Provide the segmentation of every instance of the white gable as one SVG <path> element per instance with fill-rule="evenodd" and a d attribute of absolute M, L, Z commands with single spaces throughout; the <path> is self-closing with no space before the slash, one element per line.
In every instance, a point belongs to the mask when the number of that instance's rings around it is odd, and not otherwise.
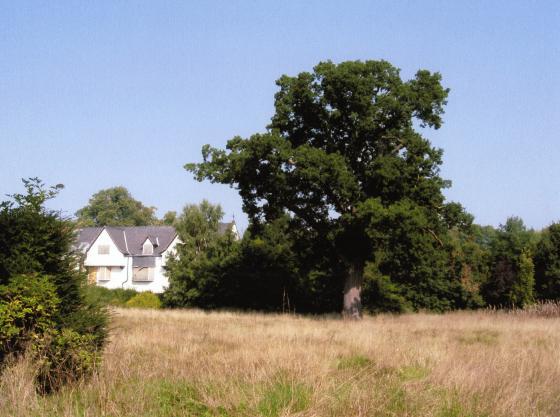
<path fill-rule="evenodd" d="M 126 266 L 126 261 L 125 256 L 121 253 L 105 229 L 103 230 L 89 248 L 86 254 L 86 258 L 84 262 L 84 266 Z"/>

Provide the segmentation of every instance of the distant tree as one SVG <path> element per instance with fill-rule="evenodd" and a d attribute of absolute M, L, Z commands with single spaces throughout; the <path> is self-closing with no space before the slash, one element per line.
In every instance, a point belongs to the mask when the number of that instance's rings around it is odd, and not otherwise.
<path fill-rule="evenodd" d="M 156 207 L 145 207 L 140 201 L 134 199 L 128 190 L 125 187 L 120 186 L 102 190 L 94 194 L 89 201 L 87 205 L 76 212 L 78 225 L 81 227 L 96 226 L 138 226 L 155 225 L 159 223 L 155 215 Z"/>
<path fill-rule="evenodd" d="M 539 299 L 546 300 L 560 300 L 560 223 L 554 223 L 547 228 L 543 233 L 541 238 L 536 248 L 534 260 L 535 266 L 535 272 L 536 294 Z"/>
<path fill-rule="evenodd" d="M 176 221 L 176 229 L 179 237 L 182 241 L 182 247 L 187 247 L 191 248 L 198 254 L 206 252 L 210 247 L 219 237 L 219 223 L 223 217 L 224 213 L 220 205 L 214 205 L 204 199 L 199 205 L 191 204 L 185 206 L 182 213 Z"/>
<path fill-rule="evenodd" d="M 162 220 L 162 224 L 170 226 L 174 226 L 177 219 L 177 215 L 176 211 L 167 211 L 164 215 Z"/>
<path fill-rule="evenodd" d="M 185 165 L 198 179 L 227 184 L 238 189 L 250 221 L 253 236 L 259 236 L 259 228 L 288 214 L 292 235 L 318 244 L 312 256 L 317 260 L 326 253 L 339 266 L 330 270 L 345 270 L 334 290 L 343 292 L 343 312 L 346 317 L 359 317 L 362 304 L 361 294 L 366 267 L 370 277 L 372 266 L 379 268 L 379 276 L 388 277 L 401 287 L 417 308 L 449 308 L 454 306 L 457 283 L 449 276 L 445 260 L 448 255 L 445 239 L 448 229 L 467 219 L 461 206 L 446 204 L 441 190 L 450 185 L 438 175 L 443 151 L 434 147 L 414 129 L 415 122 L 424 127 L 440 128 L 448 90 L 442 86 L 440 74 L 420 69 L 410 81 L 403 81 L 397 68 L 384 61 L 357 61 L 338 64 L 326 61 L 317 65 L 312 73 L 304 72 L 294 77 L 282 76 L 277 82 L 279 89 L 275 96 L 275 111 L 268 132 L 244 139 L 239 137 L 231 139 L 224 150 L 203 146 L 203 163 Z M 332 276 L 326 267 L 321 273 Z"/>
<path fill-rule="evenodd" d="M 460 281 L 463 288 L 469 296 L 465 307 L 474 308 L 484 306 L 484 301 L 481 294 L 481 287 L 488 281 L 490 273 L 491 253 L 490 245 L 492 244 L 496 232 L 494 228 L 490 226 L 482 226 L 474 224 L 467 230 L 452 230 L 450 233 L 451 252 L 452 256 L 451 261 L 451 268 L 454 275 Z"/>
<path fill-rule="evenodd" d="M 534 301 L 534 267 L 531 255 L 534 247 L 534 232 L 527 229 L 522 220 L 516 216 L 507 219 L 506 224 L 499 227 L 493 240 L 490 245 L 491 250 L 490 275 L 482 290 L 486 302 L 491 305 L 510 307 L 522 307 Z"/>
<path fill-rule="evenodd" d="M 182 243 L 177 245 L 176 254 L 169 259 L 166 266 L 166 273 L 169 278 L 169 285 L 164 294 L 164 304 L 169 307 L 182 307 L 193 306 L 209 308 L 221 306 L 220 296 L 225 290 L 222 284 L 222 277 L 228 269 L 224 267 L 224 263 L 228 261 L 230 255 L 234 249 L 235 243 L 232 235 L 228 233 L 224 234 L 219 233 L 219 223 L 223 216 L 223 211 L 219 205 L 213 205 L 205 200 L 198 205 L 187 205 L 175 223 L 176 230 Z"/>

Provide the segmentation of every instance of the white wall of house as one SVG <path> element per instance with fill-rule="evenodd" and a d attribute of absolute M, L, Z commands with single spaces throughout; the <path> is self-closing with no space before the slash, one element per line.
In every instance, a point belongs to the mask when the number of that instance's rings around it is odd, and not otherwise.
<path fill-rule="evenodd" d="M 163 252 L 161 257 L 156 257 L 154 273 L 152 281 L 134 281 L 133 276 L 132 257 L 123 255 L 114 243 L 105 229 L 102 232 L 86 253 L 86 257 L 84 263 L 85 267 L 110 267 L 110 273 L 107 279 L 99 279 L 103 274 L 97 273 L 96 285 L 111 289 L 122 288 L 129 289 L 133 289 L 137 291 L 150 291 L 156 293 L 161 293 L 169 286 L 169 281 L 165 274 L 163 267 L 169 256 L 169 254 L 174 252 L 176 246 L 179 241 L 177 236 L 165 252 Z M 103 253 L 107 246 L 109 247 L 109 253 Z M 100 245 L 102 249 L 100 254 Z"/>
<path fill-rule="evenodd" d="M 140 291 L 151 291 L 155 293 L 162 293 L 169 285 L 169 280 L 165 273 L 164 267 L 170 255 L 176 252 L 176 246 L 180 241 L 177 236 L 175 238 L 165 251 L 163 252 L 161 257 L 156 257 L 154 280 L 150 282 L 136 282 L 132 281 L 130 284 L 128 281 L 124 288 L 131 288 Z M 132 278 L 132 267 L 130 267 L 130 275 Z"/>
<path fill-rule="evenodd" d="M 156 293 L 162 293 L 168 285 L 168 279 L 164 276 L 162 266 L 162 257 L 156 257 L 155 262 L 155 267 L 153 279 L 152 281 L 135 281 L 133 278 L 132 257 L 129 257 L 128 274 L 128 280 L 120 285 L 118 288 L 133 289 L 140 292 L 145 291 L 150 291 Z"/>
<path fill-rule="evenodd" d="M 233 222 L 231 227 L 231 231 L 234 235 L 236 239 L 234 240 L 240 240 L 240 235 L 239 231 L 235 222 Z"/>
<path fill-rule="evenodd" d="M 167 261 L 167 260 L 171 254 L 175 254 L 176 252 L 176 247 L 179 242 L 180 244 L 180 240 L 177 235 L 167 249 L 167 250 L 162 253 L 162 262 L 164 266 Z"/>

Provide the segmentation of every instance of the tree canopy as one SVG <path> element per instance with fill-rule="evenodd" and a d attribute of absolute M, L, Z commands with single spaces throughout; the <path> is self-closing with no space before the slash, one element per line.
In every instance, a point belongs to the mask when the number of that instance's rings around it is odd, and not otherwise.
<path fill-rule="evenodd" d="M 490 243 L 490 274 L 486 283 L 482 289 L 483 294 L 488 304 L 496 306 L 513 307 L 522 307 L 534 301 L 533 289 L 534 285 L 534 267 L 532 257 L 534 242 L 534 233 L 526 228 L 522 220 L 517 217 L 509 217 L 505 224 L 499 227 Z"/>
<path fill-rule="evenodd" d="M 436 297 L 447 296 L 446 304 L 453 304 L 451 288 L 460 285 L 447 274 L 446 232 L 452 227 L 468 227 L 472 220 L 459 205 L 446 203 L 441 190 L 451 184 L 440 177 L 439 168 L 442 162 L 442 151 L 434 147 L 415 128 L 415 124 L 436 129 L 440 127 L 449 89 L 442 87 L 440 74 L 420 69 L 412 80 L 403 81 L 397 68 L 385 61 L 352 61 L 335 64 L 329 61 L 318 64 L 312 72 L 304 72 L 294 76 L 282 76 L 277 82 L 279 89 L 275 96 L 275 113 L 265 133 L 254 134 L 248 138 L 235 137 L 227 142 L 226 150 L 203 146 L 203 162 L 185 165 L 198 179 L 227 184 L 238 189 L 254 235 L 265 225 L 288 215 L 290 229 L 302 240 L 316 242 L 324 254 L 327 249 L 343 268 L 344 313 L 355 318 L 360 314 L 364 268 L 376 269 L 375 275 L 403 283 L 404 293 L 417 308 L 429 303 Z M 425 250 L 433 255 L 426 261 Z M 404 258 L 398 259 L 399 248 Z"/>
<path fill-rule="evenodd" d="M 219 233 L 219 223 L 223 216 L 223 211 L 219 205 L 213 205 L 204 199 L 199 205 L 194 204 L 186 205 L 175 221 L 175 226 L 181 242 L 176 249 L 176 256 L 172 256 L 167 260 L 166 271 L 170 284 L 164 295 L 165 305 L 171 307 L 192 306 L 208 308 L 221 306 L 224 301 L 220 295 L 227 291 L 219 279 L 221 275 L 226 269 L 225 264 L 234 246 L 233 235 Z"/>
<path fill-rule="evenodd" d="M 560 223 L 553 223 L 544 231 L 535 251 L 535 275 L 536 293 L 537 297 L 543 300 L 556 300 L 560 299 Z"/>
<path fill-rule="evenodd" d="M 129 191 L 124 187 L 118 186 L 98 191 L 92 196 L 87 205 L 76 212 L 77 221 L 81 227 L 98 226 L 142 226 L 159 224 L 159 221 L 155 215 L 156 207 L 145 207 L 141 202 L 133 198 Z"/>

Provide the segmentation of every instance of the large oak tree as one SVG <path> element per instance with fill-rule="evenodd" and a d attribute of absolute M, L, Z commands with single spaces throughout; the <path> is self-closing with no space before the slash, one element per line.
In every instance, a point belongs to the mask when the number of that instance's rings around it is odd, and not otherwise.
<path fill-rule="evenodd" d="M 382 264 L 389 265 L 404 285 L 410 287 L 428 284 L 421 279 L 430 273 L 410 265 L 423 260 L 427 245 L 436 250 L 444 245 L 444 234 L 465 217 L 461 207 L 455 204 L 446 204 L 441 190 L 450 184 L 439 176 L 439 168 L 442 162 L 442 151 L 434 147 L 419 132 L 416 126 L 439 129 L 449 90 L 441 85 L 441 75 L 420 69 L 411 80 L 403 81 L 397 68 L 385 61 L 352 61 L 338 64 L 324 62 L 317 65 L 312 72 L 303 72 L 293 77 L 284 75 L 277 82 L 279 89 L 275 96 L 275 113 L 265 133 L 255 134 L 248 138 L 235 137 L 228 142 L 225 150 L 203 146 L 203 163 L 187 164 L 186 168 L 194 173 L 196 179 L 228 184 L 238 189 L 253 228 L 286 215 L 290 217 L 291 227 L 300 230 L 306 238 L 322 242 L 330 242 L 339 262 L 346 270 L 343 287 L 343 311 L 346 316 L 360 317 L 361 293 L 365 267 L 383 269 Z M 391 251 L 403 255 L 402 260 L 386 254 Z"/>

